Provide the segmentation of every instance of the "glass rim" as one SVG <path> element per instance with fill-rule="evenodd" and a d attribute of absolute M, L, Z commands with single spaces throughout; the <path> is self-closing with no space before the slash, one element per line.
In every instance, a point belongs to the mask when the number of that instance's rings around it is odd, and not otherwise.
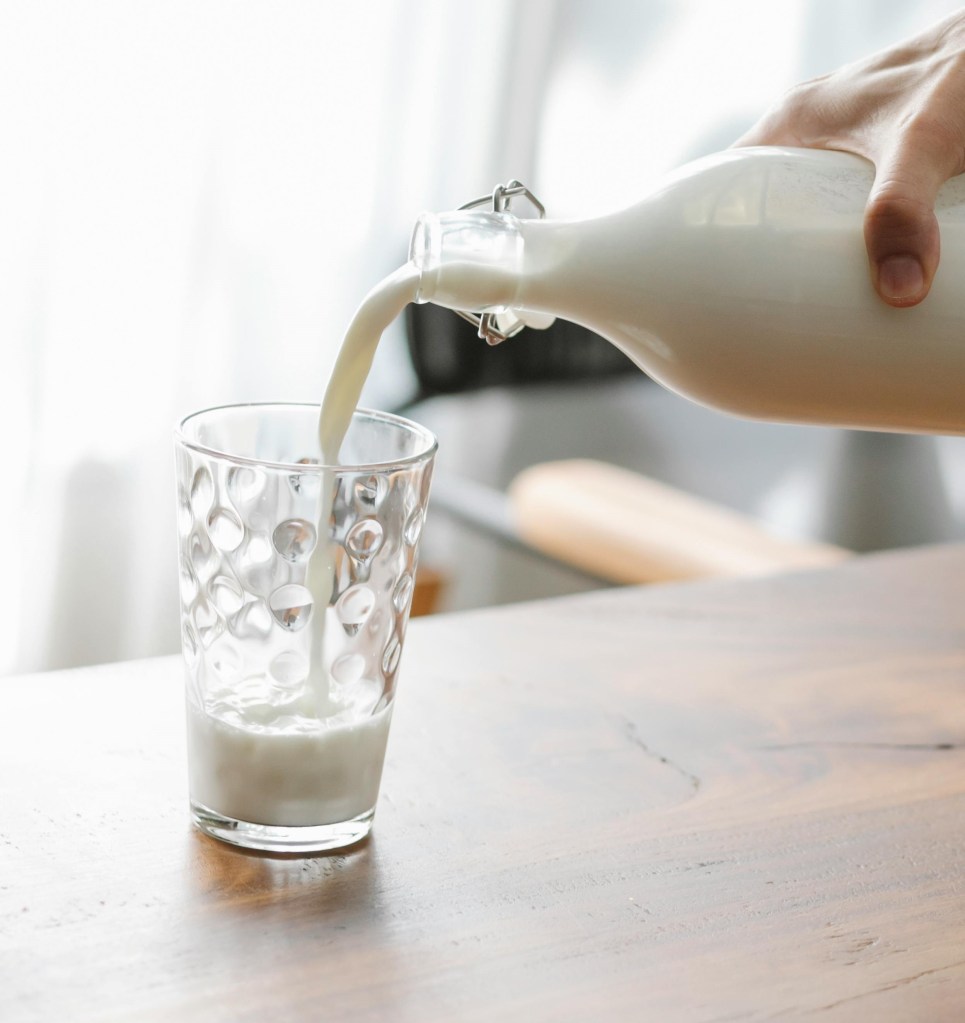
<path fill-rule="evenodd" d="M 397 414 L 358 406 L 353 413 L 353 420 L 357 417 L 392 424 L 420 436 L 426 446 L 414 454 L 398 458 L 372 462 L 324 464 L 320 462 L 307 463 L 277 461 L 234 453 L 188 438 L 185 431 L 190 422 L 213 413 L 237 410 L 280 409 L 314 409 L 318 414 L 320 406 L 311 402 L 264 402 L 232 403 L 204 408 L 191 413 L 180 420 L 174 431 L 176 443 L 195 452 L 241 465 L 294 472 L 305 475 L 326 472 L 342 473 L 384 471 L 415 465 L 429 461 L 437 451 L 438 441 L 434 434 L 424 426 Z"/>

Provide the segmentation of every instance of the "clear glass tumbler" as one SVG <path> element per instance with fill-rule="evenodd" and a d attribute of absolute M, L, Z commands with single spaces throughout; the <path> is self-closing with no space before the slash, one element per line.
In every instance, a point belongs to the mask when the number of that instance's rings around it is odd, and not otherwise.
<path fill-rule="evenodd" d="M 186 417 L 176 432 L 182 643 L 185 664 L 190 802 L 195 823 L 206 833 L 239 846 L 270 851 L 310 853 L 348 846 L 370 833 L 377 799 L 436 448 L 433 434 L 416 424 L 386 413 L 358 410 L 353 417 L 337 466 L 318 465 L 317 405 L 253 404 L 211 409 Z"/>

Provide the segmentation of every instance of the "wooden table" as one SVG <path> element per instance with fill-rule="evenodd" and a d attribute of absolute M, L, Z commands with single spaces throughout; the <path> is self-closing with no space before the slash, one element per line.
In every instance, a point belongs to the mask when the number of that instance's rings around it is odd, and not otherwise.
<path fill-rule="evenodd" d="M 946 547 L 861 559 L 831 569 L 775 578 L 616 591 L 412 622 L 374 837 L 348 854 L 310 860 L 242 854 L 192 831 L 186 815 L 180 664 L 169 659 L 6 679 L 0 721 L 0 1021 L 18 1021 L 545 1020 L 959 1020 L 965 1010 L 965 548 Z"/>

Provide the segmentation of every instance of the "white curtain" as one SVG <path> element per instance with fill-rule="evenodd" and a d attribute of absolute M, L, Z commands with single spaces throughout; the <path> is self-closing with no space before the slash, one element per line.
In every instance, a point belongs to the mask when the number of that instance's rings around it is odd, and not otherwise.
<path fill-rule="evenodd" d="M 259 2 L 255 0 L 84 0 L 0 4 L 0 427 L 5 437 L 0 532 L 5 570 L 0 588 L 0 673 L 175 652 L 178 638 L 171 431 L 177 418 L 199 407 L 244 400 L 319 400 L 343 328 L 363 292 L 403 259 L 410 225 L 421 209 L 452 207 L 515 175 L 532 181 L 554 213 L 578 214 L 629 203 L 646 181 L 696 153 L 725 145 L 784 87 L 909 32 L 956 5 L 787 0 L 492 0 L 484 5 L 430 0 Z M 380 351 L 366 401 L 387 406 L 406 397 L 413 385 L 397 330 Z"/>
<path fill-rule="evenodd" d="M 515 5 L 501 0 L 481 6 L 414 0 L 370 0 L 364 3 L 312 2 L 49 0 L 0 6 L 0 329 L 4 338 L 0 374 L 0 421 L 5 439 L 0 523 L 5 569 L 0 594 L 0 671 L 21 671 L 171 652 L 177 649 L 172 429 L 177 419 L 196 408 L 248 399 L 319 401 L 343 327 L 363 293 L 403 259 L 412 220 L 421 209 L 454 203 L 492 185 L 491 145 L 507 43 L 515 29 Z M 406 396 L 412 385 L 400 351 L 387 346 L 373 400 L 383 405 Z"/>

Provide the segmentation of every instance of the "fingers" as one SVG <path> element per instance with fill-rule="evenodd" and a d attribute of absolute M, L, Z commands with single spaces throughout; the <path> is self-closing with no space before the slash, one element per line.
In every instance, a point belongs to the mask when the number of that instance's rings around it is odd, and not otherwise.
<path fill-rule="evenodd" d="M 812 123 L 815 107 L 813 95 L 804 96 L 798 88 L 736 142 L 735 146 L 786 145 L 849 150 L 872 160 L 876 168 L 875 181 L 865 210 L 864 235 L 872 284 L 882 300 L 895 307 L 913 306 L 926 298 L 939 264 L 940 246 L 939 226 L 934 211 L 935 198 L 945 181 L 963 171 L 963 147 L 954 140 L 965 137 L 965 125 L 909 116 L 898 131 L 886 121 L 871 119 L 871 126 L 828 132 L 819 139 Z M 826 127 L 832 122 L 825 109 L 821 123 Z M 963 106 L 956 96 L 954 110 Z"/>
<path fill-rule="evenodd" d="M 865 211 L 864 234 L 873 286 L 884 301 L 896 307 L 914 306 L 927 295 L 939 263 L 940 249 L 939 226 L 933 209 L 937 193 L 946 180 L 958 171 L 957 156 L 949 151 L 942 151 L 909 133 L 901 144 L 876 160 L 876 177 Z"/>
<path fill-rule="evenodd" d="M 943 182 L 965 170 L 965 11 L 960 11 L 913 39 L 795 87 L 734 145 L 789 145 L 850 151 L 871 160 L 877 170 L 874 185 L 865 209 L 864 234 L 873 286 L 884 301 L 898 307 L 916 305 L 929 293 L 940 259 L 939 230 L 933 207 Z"/>

